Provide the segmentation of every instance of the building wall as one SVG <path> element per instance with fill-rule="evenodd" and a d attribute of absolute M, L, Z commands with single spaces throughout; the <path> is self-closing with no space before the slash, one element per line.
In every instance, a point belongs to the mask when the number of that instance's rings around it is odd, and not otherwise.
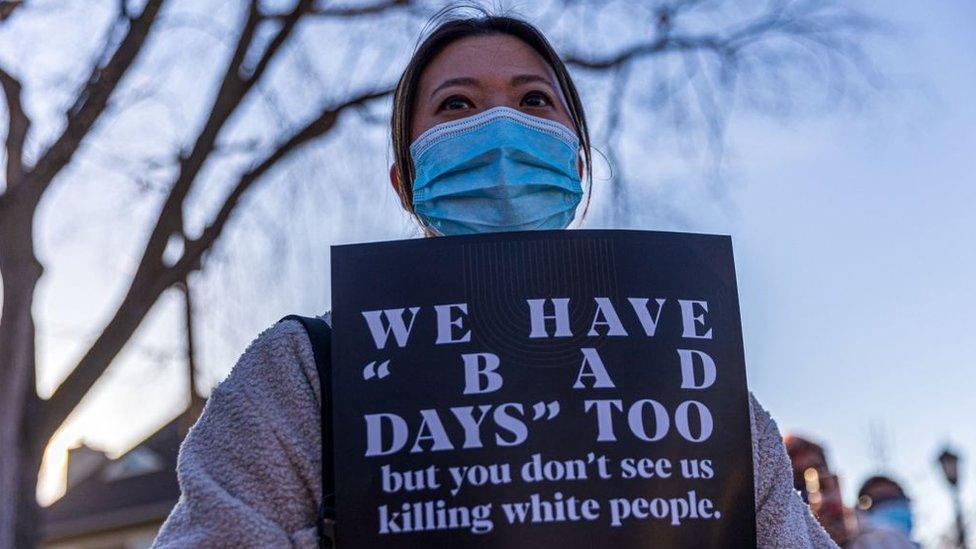
<path fill-rule="evenodd" d="M 149 549 L 162 523 L 157 522 L 142 525 L 135 527 L 115 530 L 87 536 L 81 536 L 74 538 L 52 542 L 45 542 L 40 546 L 44 549 Z"/>

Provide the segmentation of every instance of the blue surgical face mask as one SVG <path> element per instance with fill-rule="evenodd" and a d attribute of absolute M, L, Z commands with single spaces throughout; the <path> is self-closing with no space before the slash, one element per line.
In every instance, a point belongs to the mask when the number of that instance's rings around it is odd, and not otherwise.
<path fill-rule="evenodd" d="M 913 526 L 913 520 L 910 506 L 907 500 L 897 500 L 878 504 L 871 508 L 870 513 L 870 517 L 871 521 L 896 529 L 907 535 L 911 533 Z"/>
<path fill-rule="evenodd" d="M 410 147 L 415 169 L 413 200 L 415 211 L 427 226 L 440 235 L 451 235 L 523 230 L 563 229 L 571 223 L 582 195 L 578 163 L 579 140 L 573 131 L 557 122 L 529 115 L 507 107 L 497 107 L 466 118 L 438 125 L 424 132 Z"/>

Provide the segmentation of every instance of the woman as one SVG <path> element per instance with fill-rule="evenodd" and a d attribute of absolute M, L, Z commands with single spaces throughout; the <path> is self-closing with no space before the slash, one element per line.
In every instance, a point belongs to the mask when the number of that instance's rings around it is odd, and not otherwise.
<path fill-rule="evenodd" d="M 528 23 L 511 18 L 487 16 L 443 23 L 420 44 L 399 82 L 394 99 L 392 137 L 395 160 L 389 175 L 404 208 L 416 217 L 427 236 L 510 230 L 567 228 L 583 196 L 581 181 L 590 170 L 590 147 L 583 109 L 570 75 L 543 35 Z M 203 414 L 182 445 L 177 468 L 182 495 L 156 540 L 157 547 L 212 546 L 316 546 L 316 515 L 321 497 L 319 412 L 321 399 L 313 353 L 306 331 L 295 321 L 284 321 L 268 329 L 249 346 L 227 379 L 214 390 Z M 762 547 L 835 547 L 792 487 L 791 467 L 777 428 L 768 413 L 751 400 L 758 541 Z"/>

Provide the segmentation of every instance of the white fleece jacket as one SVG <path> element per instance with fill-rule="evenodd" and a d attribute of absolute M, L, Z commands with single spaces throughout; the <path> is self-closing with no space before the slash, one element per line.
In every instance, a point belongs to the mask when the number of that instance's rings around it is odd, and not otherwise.
<path fill-rule="evenodd" d="M 182 444 L 176 469 L 182 494 L 154 542 L 155 548 L 214 547 L 317 547 L 315 522 L 321 493 L 320 406 L 321 398 L 312 347 L 302 325 L 295 321 L 283 321 L 264 331 L 245 351 L 227 379 L 215 388 L 202 414 Z M 776 423 L 750 394 L 758 542 L 760 547 L 800 549 L 836 547 L 792 487 L 791 467 Z"/>

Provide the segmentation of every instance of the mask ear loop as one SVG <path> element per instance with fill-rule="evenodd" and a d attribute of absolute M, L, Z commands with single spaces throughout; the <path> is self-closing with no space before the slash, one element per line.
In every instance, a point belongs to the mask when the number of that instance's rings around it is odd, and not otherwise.
<path fill-rule="evenodd" d="M 586 168 L 581 150 L 577 151 L 577 152 L 577 157 L 579 164 L 582 168 L 580 177 L 582 182 L 583 174 L 590 173 L 590 177 L 588 177 L 586 183 L 588 187 L 588 192 L 584 192 L 585 198 L 585 202 L 582 201 L 576 208 L 579 213 L 581 206 L 583 214 L 577 216 L 575 212 L 573 222 L 569 228 L 574 229 L 581 229 L 585 220 L 585 212 L 586 212 L 592 197 L 592 175 Z"/>

